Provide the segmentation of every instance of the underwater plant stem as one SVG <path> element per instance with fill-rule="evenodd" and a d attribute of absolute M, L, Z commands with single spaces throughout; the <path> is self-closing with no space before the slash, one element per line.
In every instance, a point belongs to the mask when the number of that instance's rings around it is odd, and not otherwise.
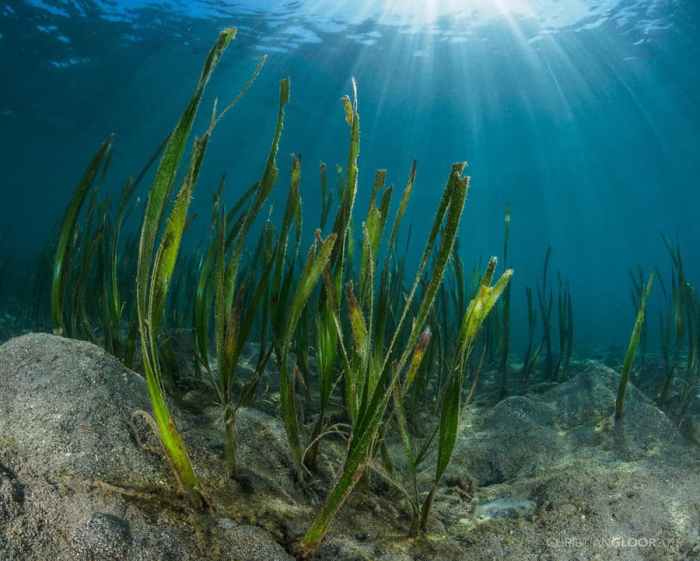
<path fill-rule="evenodd" d="M 509 367 L 508 363 L 510 348 L 510 312 L 511 290 L 509 285 L 505 290 L 503 297 L 501 342 L 500 349 L 501 352 L 499 369 L 501 378 L 500 387 L 500 398 L 503 399 L 507 394 L 508 371 Z M 503 266 L 507 267 L 508 263 L 511 215 L 510 207 L 507 207 L 505 212 L 504 221 L 504 237 L 503 260 Z"/>
<path fill-rule="evenodd" d="M 480 375 L 484 365 L 487 350 L 485 346 L 483 346 L 476 368 L 474 371 L 472 384 L 465 400 L 465 405 L 469 405 L 473 400 L 479 387 Z"/>
<path fill-rule="evenodd" d="M 198 479 L 195 473 L 184 442 L 174 423 L 160 385 L 155 383 L 155 375 L 146 368 L 146 374 L 147 388 L 154 416 L 158 429 L 160 439 L 166 452 L 166 456 L 176 477 L 180 491 L 184 492 L 195 504 L 201 503 L 201 498 L 197 492 L 198 484 Z"/>
<path fill-rule="evenodd" d="M 542 323 L 542 346 L 546 353 L 545 358 L 544 369 L 545 379 L 550 380 L 553 373 L 554 368 L 552 352 L 551 331 L 551 316 L 553 297 L 550 289 L 548 290 L 549 267 L 552 248 L 548 246 L 545 253 L 542 281 L 537 293 Z"/>
<path fill-rule="evenodd" d="M 635 358 L 645 320 L 646 303 L 652 288 L 654 279 L 654 273 L 652 272 L 649 277 L 639 300 L 639 307 L 624 359 L 615 407 L 615 420 L 617 424 L 622 420 L 626 390 L 630 374 Z"/>
<path fill-rule="evenodd" d="M 307 531 L 301 543 L 301 552 L 303 557 L 307 557 L 318 548 L 326 534 L 329 526 L 335 516 L 351 493 L 355 486 L 362 478 L 366 467 L 358 461 L 359 458 L 349 456 L 345 463 L 341 477 L 326 498 L 323 505 L 316 515 L 312 524 Z"/>
<path fill-rule="evenodd" d="M 237 451 L 236 424 L 236 411 L 230 406 L 226 406 L 224 414 L 225 433 L 224 450 L 224 456 L 229 476 L 235 477 L 237 472 L 236 449 Z"/>

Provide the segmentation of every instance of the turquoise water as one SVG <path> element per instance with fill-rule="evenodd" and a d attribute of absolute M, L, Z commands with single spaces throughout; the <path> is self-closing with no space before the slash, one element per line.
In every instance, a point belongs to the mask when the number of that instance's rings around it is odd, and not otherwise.
<path fill-rule="evenodd" d="M 51 239 L 77 179 L 100 141 L 110 132 L 116 133 L 113 166 L 105 191 L 117 193 L 123 177 L 136 171 L 171 128 L 190 94 L 203 57 L 220 28 L 233 25 L 241 31 L 211 83 L 196 130 L 202 130 L 214 97 L 226 100 L 235 96 L 264 54 L 268 62 L 252 90 L 216 131 L 192 208 L 198 215 L 187 238 L 193 246 L 206 234 L 212 194 L 221 173 L 228 174 L 227 200 L 231 201 L 259 175 L 274 124 L 278 80 L 290 76 L 293 96 L 280 154 L 283 176 L 273 196 L 277 214 L 284 208 L 290 152 L 302 154 L 304 213 L 315 220 L 319 210 L 317 167 L 320 161 L 345 164 L 347 136 L 339 97 L 350 92 L 351 77 L 357 78 L 363 129 L 358 207 L 364 213 L 375 168 L 388 168 L 389 182 L 402 189 L 413 158 L 418 162 L 417 188 L 407 216 L 417 240 L 425 235 L 452 161 L 469 160 L 472 187 L 460 235 L 461 254 L 468 267 L 502 252 L 504 209 L 510 204 L 512 219 L 510 261 L 516 272 L 512 289 L 516 343 L 523 330 L 525 286 L 536 286 L 547 246 L 552 245 L 552 272 L 570 281 L 574 298 L 578 350 L 625 342 L 635 313 L 630 301 L 629 269 L 638 265 L 667 273 L 671 264 L 661 237 L 663 233 L 682 244 L 689 279 L 698 278 L 700 143 L 700 6 L 692 0 L 543 0 L 372 2 L 180 1 L 0 0 L 0 87 L 1 252 L 23 258 L 33 255 Z M 420 246 L 415 242 L 408 251 L 417 256 Z"/>

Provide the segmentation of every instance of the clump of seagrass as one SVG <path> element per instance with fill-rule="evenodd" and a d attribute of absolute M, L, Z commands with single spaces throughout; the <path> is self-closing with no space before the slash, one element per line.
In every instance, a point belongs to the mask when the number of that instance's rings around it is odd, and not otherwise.
<path fill-rule="evenodd" d="M 528 333 L 526 350 L 524 355 L 522 367 L 519 374 L 524 390 L 527 390 L 529 382 L 538 360 L 542 347 L 542 343 L 535 345 L 534 341 L 537 318 L 537 312 L 534 304 L 532 287 L 526 287 L 527 317 Z"/>
<path fill-rule="evenodd" d="M 168 138 L 161 143 L 137 175 L 128 179 L 123 185 L 113 217 L 108 195 L 100 198 L 100 190 L 105 184 L 111 160 L 113 137 L 109 136 L 96 152 L 75 189 L 65 211 L 50 265 L 52 269 L 49 288 L 51 315 L 54 333 L 68 337 L 84 339 L 103 346 L 107 351 L 118 357 L 128 366 L 133 367 L 133 358 L 136 350 L 137 326 L 135 304 L 123 298 L 132 291 L 124 290 L 135 274 L 135 262 L 128 257 L 136 253 L 136 239 L 132 236 L 127 242 L 127 251 L 121 252 L 121 236 L 124 225 L 133 208 L 132 200 L 138 187 L 162 152 Z M 38 264 L 33 293 L 34 306 L 41 300 L 44 263 L 43 255 Z"/>
<path fill-rule="evenodd" d="M 111 135 L 101 145 L 93 157 L 76 188 L 68 205 L 61 225 L 54 255 L 51 286 L 51 314 L 54 326 L 54 332 L 60 336 L 67 332 L 65 304 L 66 287 L 71 267 L 71 260 L 76 241 L 76 230 L 80 213 L 98 176 L 104 177 L 109 166 L 112 142 Z M 84 247 L 83 252 L 84 258 L 83 262 L 89 264 L 96 246 L 95 236 L 92 242 Z M 93 202 L 89 215 L 94 214 L 95 206 Z M 90 228 L 85 228 L 88 235 L 94 234 Z"/>
<path fill-rule="evenodd" d="M 270 194 L 278 175 L 276 159 L 284 122 L 284 111 L 289 99 L 290 81 L 286 79 L 280 83 L 279 106 L 275 130 L 271 147 L 261 179 L 245 193 L 232 210 L 227 213 L 221 201 L 221 188 L 215 200 L 214 211 L 215 234 L 200 273 L 195 304 L 194 329 L 198 362 L 213 376 L 208 357 L 209 349 L 208 332 L 211 302 L 214 309 L 215 341 L 218 374 L 215 378 L 214 385 L 222 409 L 225 432 L 225 458 L 230 475 L 236 475 L 236 439 L 235 422 L 238 409 L 243 403 L 243 398 L 236 402 L 233 393 L 236 370 L 244 347 L 251 334 L 255 316 L 268 288 L 273 264 L 272 258 L 268 255 L 261 255 L 263 262 L 260 274 L 250 270 L 245 276 L 247 281 L 255 286 L 252 297 L 243 304 L 243 288 L 239 287 L 241 260 L 249 231 Z M 258 376 L 269 357 L 269 353 L 257 370 Z M 248 196 L 253 198 L 247 209 L 243 211 Z M 210 285 L 213 289 L 213 297 L 208 289 Z"/>
<path fill-rule="evenodd" d="M 411 242 L 410 225 L 403 253 L 399 250 L 401 229 L 416 181 L 416 162 L 412 164 L 403 192 L 391 219 L 393 185 L 387 185 L 387 170 L 376 170 L 362 224 L 354 225 L 359 172 L 360 132 L 357 86 L 353 79 L 352 94 L 341 99 L 349 136 L 346 167 L 337 167 L 337 197 L 329 192 L 326 164 L 320 164 L 320 221 L 306 258 L 301 250 L 303 231 L 301 184 L 302 157 L 293 154 L 286 204 L 278 227 L 268 216 L 255 243 L 250 241 L 258 219 L 271 204 L 271 194 L 279 174 L 277 156 L 291 87 L 288 79 L 281 80 L 274 136 L 261 176 L 228 210 L 224 203 L 225 177 L 214 195 L 209 243 L 177 270 L 183 236 L 189 223 L 189 207 L 214 127 L 256 79 L 264 59 L 236 99 L 219 114 L 215 104 L 207 130 L 193 141 L 188 167 L 174 196 L 175 184 L 206 84 L 236 31 L 223 31 L 208 55 L 192 97 L 177 124 L 140 175 L 126 183 L 113 222 L 107 205 L 87 194 L 97 177 L 103 178 L 109 159 L 110 139 L 98 151 L 68 208 L 56 256 L 54 318 L 58 330 L 66 320 L 60 296 L 65 294 L 68 263 L 81 209 L 88 200 L 87 222 L 98 221 L 99 230 L 86 223 L 80 253 L 78 311 L 68 316 L 86 324 L 87 282 L 97 282 L 105 346 L 127 359 L 134 354 L 138 336 L 153 417 L 137 411 L 157 434 L 187 504 L 199 509 L 207 502 L 184 441 L 171 414 L 165 392 L 176 387 L 173 350 L 168 345 L 168 331 L 174 327 L 192 326 L 197 383 L 210 389 L 222 413 L 226 475 L 237 478 L 236 419 L 240 407 L 252 405 L 275 392 L 297 478 L 303 489 L 320 480 L 319 456 L 324 439 L 342 434 L 348 443 L 340 473 L 299 545 L 300 555 L 310 555 L 323 540 L 334 517 L 360 480 L 377 473 L 400 492 L 411 519 L 410 534 L 425 533 L 436 491 L 454 452 L 462 409 L 474 395 L 486 354 L 500 346 L 501 365 L 507 364 L 510 314 L 508 291 L 512 269 L 495 279 L 496 259 L 467 279 L 458 249 L 458 232 L 469 188 L 465 163 L 453 163 L 413 278 L 407 278 L 406 254 Z M 149 191 L 138 240 L 126 245 L 139 256 L 133 264 L 121 264 L 119 235 L 137 185 L 157 156 L 161 156 Z M 434 449 L 437 460 L 430 483 L 420 488 L 417 475 Z M 405 472 L 398 469 L 386 442 L 398 434 Z M 258 340 L 257 363 L 247 370 L 241 367 L 248 343 Z M 128 304 L 123 279 L 136 276 L 135 299 Z M 275 357 L 280 379 L 269 379 L 265 366 Z M 505 293 L 503 312 L 498 319 L 490 312 Z M 504 258 L 508 258 L 509 221 L 507 217 Z M 471 389 L 466 399 L 461 395 L 471 373 Z M 425 413 L 428 417 L 427 430 L 416 421 Z M 443 282 L 451 267 L 454 274 L 451 284 Z M 95 261 L 98 273 L 90 277 Z"/>
<path fill-rule="evenodd" d="M 672 266 L 670 282 L 670 295 L 663 281 L 663 277 L 659 275 L 666 310 L 662 310 L 660 317 L 660 342 L 664 373 L 663 380 L 657 392 L 657 402 L 682 423 L 689 410 L 692 402 L 695 398 L 700 377 L 700 302 L 695 289 L 687 279 L 680 246 L 664 237 L 664 241 L 671 258 Z M 675 381 L 680 388 L 676 399 L 672 399 Z"/>
<path fill-rule="evenodd" d="M 379 206 L 376 197 L 384 182 L 384 173 L 378 172 L 371 195 L 369 212 L 363 225 L 362 248 L 357 283 L 347 282 L 345 291 L 348 321 L 343 323 L 338 316 L 343 270 L 343 258 L 357 182 L 357 157 L 359 153 L 359 117 L 356 88 L 352 99 L 344 98 L 346 121 L 350 129 L 349 173 L 336 223 L 339 242 L 336 246 L 335 279 L 329 274 L 324 286 L 327 317 L 332 318 L 340 346 L 346 405 L 350 426 L 350 439 L 341 473 L 300 544 L 301 555 L 309 555 L 318 547 L 327 532 L 331 522 L 355 487 L 375 461 L 392 417 L 387 411 L 394 410 L 413 478 L 434 438 L 429 438 L 418 450 L 407 427 L 403 406 L 430 343 L 430 331 L 426 326 L 454 248 L 470 180 L 462 175 L 465 163 L 454 164 L 438 207 L 428 239 L 419 262 L 417 273 L 389 335 L 388 345 L 384 345 L 387 328 L 386 320 L 389 285 L 384 274 L 379 285 L 378 306 L 375 302 L 375 285 L 376 263 L 388 206 L 388 189 Z M 508 284 L 512 271 L 507 271 L 495 285 L 491 286 L 496 263 L 495 257 L 490 262 L 476 294 L 466 310 L 460 326 L 457 349 L 441 401 L 438 435 L 438 461 L 433 485 L 425 496 L 407 494 L 413 514 L 412 533 L 424 532 L 437 486 L 449 463 L 456 440 L 461 408 L 465 368 L 482 324 Z M 403 200 L 395 224 L 406 211 Z M 413 169 L 409 183 L 412 190 L 415 174 Z M 351 344 L 349 349 L 342 342 L 347 339 Z M 388 255 L 395 249 L 389 246 Z"/>
<path fill-rule="evenodd" d="M 209 139 L 218 120 L 215 112 L 206 132 L 195 140 L 189 167 L 163 229 L 163 213 L 174 185 L 177 173 L 205 87 L 222 54 L 236 34 L 234 28 L 223 31 L 208 56 L 190 102 L 162 148 L 163 154 L 148 195 L 138 248 L 138 261 L 136 271 L 136 306 L 144 369 L 149 396 L 159 436 L 180 488 L 188 496 L 199 502 L 198 483 L 183 441 L 175 426 L 164 395 L 158 340 L 171 280 L 187 219 L 187 212 Z M 98 275 L 105 288 L 101 299 L 107 346 L 111 340 L 109 326 L 118 331 L 122 308 L 116 276 L 116 253 L 119 241 L 118 236 L 136 182 L 129 181 L 124 189 L 116 219 L 117 228 L 111 243 L 102 245 L 104 254 L 94 259 L 107 226 L 107 210 L 99 209 L 104 224 L 97 234 L 84 240 L 75 298 L 80 313 L 73 313 L 73 318 L 88 318 L 84 310 L 86 275 L 95 259 L 103 273 Z M 81 209 L 101 169 L 100 179 L 104 179 L 110 159 L 112 137 L 102 144 L 89 165 L 70 202 L 61 228 L 55 256 L 52 284 L 52 315 L 56 332 L 62 334 L 66 332 L 64 302 L 71 252 L 75 248 L 76 230 Z M 91 222 L 96 211 L 96 190 L 92 190 L 92 197 L 84 230 L 87 237 L 92 234 Z M 106 263 L 111 263 L 112 277 L 110 281 Z M 88 334 L 93 330 L 86 325 L 83 331 Z M 154 254 L 159 231 L 160 242 Z"/>

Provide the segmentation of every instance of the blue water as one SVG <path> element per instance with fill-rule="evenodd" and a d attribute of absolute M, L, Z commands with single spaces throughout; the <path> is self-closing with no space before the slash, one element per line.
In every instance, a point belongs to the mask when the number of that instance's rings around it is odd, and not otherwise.
<path fill-rule="evenodd" d="M 221 27 L 233 25 L 241 30 L 213 79 L 197 130 L 202 130 L 214 96 L 226 101 L 235 95 L 265 53 L 269 60 L 252 90 L 216 131 L 192 209 L 199 217 L 188 236 L 192 245 L 206 233 L 211 197 L 220 173 L 228 173 L 227 199 L 231 201 L 259 175 L 274 125 L 278 80 L 287 75 L 293 82 L 279 166 L 286 172 L 290 152 L 303 154 L 303 194 L 306 217 L 315 223 L 318 212 L 318 162 L 346 163 L 347 132 L 339 98 L 350 91 L 351 76 L 357 78 L 362 129 L 361 170 L 357 215 L 363 214 L 375 168 L 388 168 L 390 182 L 402 189 L 412 160 L 418 160 L 418 180 L 407 220 L 413 224 L 414 241 L 425 234 L 452 161 L 469 160 L 472 185 L 461 233 L 462 257 L 469 267 L 502 250 L 504 208 L 512 207 L 511 264 L 515 269 L 513 292 L 516 325 L 522 325 L 525 287 L 537 283 L 546 247 L 552 245 L 552 274 L 559 272 L 572 284 L 578 349 L 622 343 L 627 338 L 633 317 L 628 270 L 638 265 L 668 272 L 670 265 L 661 234 L 677 239 L 684 251 L 689 279 L 699 278 L 700 204 L 700 5 L 694 0 L 572 0 L 296 1 L 0 0 L 0 87 L 1 251 L 31 256 L 50 239 L 74 185 L 99 142 L 110 132 L 117 133 L 109 190 L 116 193 L 124 177 L 137 171 L 174 123 L 190 93 L 203 57 Z M 287 175 L 283 173 L 273 198 L 280 208 L 286 195 Z"/>

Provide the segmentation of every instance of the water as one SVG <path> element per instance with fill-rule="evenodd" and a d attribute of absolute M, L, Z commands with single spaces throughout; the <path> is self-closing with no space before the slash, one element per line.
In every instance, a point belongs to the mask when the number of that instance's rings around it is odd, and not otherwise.
<path fill-rule="evenodd" d="M 700 300 L 694 284 L 699 277 L 700 197 L 700 4 L 694 0 L 312 0 L 0 0 L 0 489 L 0 560 L 129 559 L 382 559 L 650 559 L 672 561 L 697 553 L 700 423 Z M 224 42 L 231 27 L 239 29 L 207 87 L 193 131 L 205 139 L 212 115 L 250 85 L 250 77 L 264 65 L 253 86 L 213 132 L 187 217 L 178 215 L 188 197 L 163 205 L 172 221 L 142 220 L 159 214 L 157 193 L 178 138 L 172 132 L 214 41 Z M 280 173 L 268 199 L 262 187 L 233 219 L 211 203 L 223 176 L 225 210 L 254 182 L 266 187 L 264 170 L 287 77 L 292 85 L 278 158 Z M 118 206 L 125 179 L 141 170 L 164 138 L 170 142 L 158 172 L 146 167 L 121 231 Z M 349 231 L 337 199 L 353 192 L 347 147 L 360 119 L 359 188 Z M 461 212 L 461 161 L 467 161 L 471 185 L 463 218 L 436 224 L 435 252 L 418 267 L 440 201 L 451 219 Z M 418 176 L 397 243 L 388 249 L 388 234 L 413 161 Z M 391 208 L 371 207 L 373 176 L 383 168 L 394 190 Z M 327 225 L 314 235 L 323 207 L 319 162 L 326 162 L 333 200 Z M 75 187 L 99 146 L 94 184 L 83 201 Z M 492 282 L 477 284 L 492 255 L 501 261 Z M 302 213 L 296 213 L 294 173 L 300 165 Z M 183 162 L 175 186 L 187 183 Z"/>
<path fill-rule="evenodd" d="M 473 183 L 460 236 L 463 256 L 468 265 L 501 253 L 503 208 L 512 206 L 512 258 L 516 326 L 524 319 L 524 287 L 537 284 L 546 246 L 552 245 L 552 270 L 570 280 L 575 299 L 578 344 L 584 346 L 625 342 L 634 311 L 629 300 L 628 270 L 634 266 L 670 268 L 661 234 L 679 240 L 685 254 L 689 278 L 697 278 L 698 202 L 697 179 L 700 175 L 700 102 L 698 8 L 695 2 L 666 0 L 407 2 L 197 2 L 4 0 L 0 5 L 0 65 L 5 82 L 0 92 L 0 124 L 2 134 L 3 203 L 0 212 L 5 250 L 27 256 L 50 240 L 71 190 L 94 148 L 110 131 L 116 134 L 111 190 L 116 193 L 122 177 L 135 171 L 173 124 L 190 91 L 202 58 L 219 28 L 234 24 L 241 32 L 211 84 L 203 114 L 217 95 L 223 101 L 236 94 L 263 53 L 270 58 L 253 90 L 217 130 L 192 210 L 200 216 L 192 231 L 204 236 L 211 197 L 219 174 L 228 173 L 230 199 L 259 173 L 273 126 L 277 81 L 285 75 L 292 79 L 292 97 L 281 152 L 281 169 L 287 173 L 289 152 L 303 155 L 305 209 L 309 217 L 318 214 L 317 163 L 345 164 L 346 136 L 339 98 L 350 90 L 351 76 L 358 78 L 362 123 L 362 143 L 359 209 L 365 209 L 373 170 L 387 167 L 390 182 L 402 189 L 412 158 L 418 160 L 418 181 L 409 217 L 416 239 L 422 239 L 451 162 L 468 159 Z M 272 197 L 283 207 L 286 176 Z"/>

